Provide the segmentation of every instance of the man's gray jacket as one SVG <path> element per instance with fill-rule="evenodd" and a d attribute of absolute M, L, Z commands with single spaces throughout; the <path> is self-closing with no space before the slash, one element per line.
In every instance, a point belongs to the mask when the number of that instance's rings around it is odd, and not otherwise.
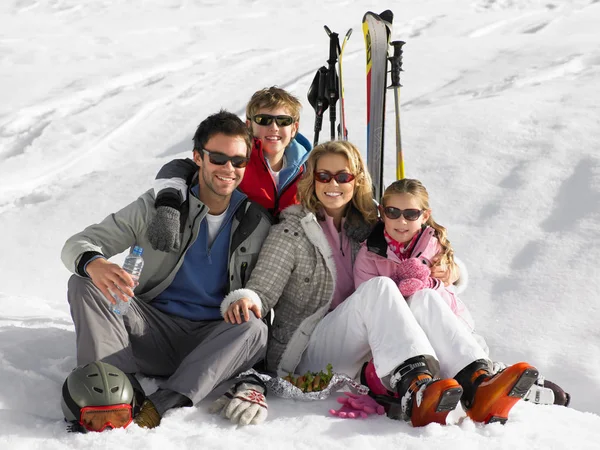
<path fill-rule="evenodd" d="M 181 227 L 181 246 L 178 251 L 164 252 L 154 250 L 146 237 L 148 226 L 156 213 L 153 190 L 149 190 L 129 205 L 105 218 L 101 223 L 92 225 L 68 239 L 63 248 L 61 258 L 66 267 L 72 272 L 81 276 L 87 276 L 83 269 L 86 263 L 98 254 L 109 258 L 137 245 L 143 247 L 145 264 L 138 285 L 135 289 L 136 298 L 148 303 L 170 285 L 182 264 L 187 251 L 196 240 L 200 229 L 200 224 L 208 212 L 208 207 L 190 192 L 182 208 Z M 229 285 L 224 293 L 244 287 L 256 263 L 260 250 L 272 224 L 270 215 L 257 204 L 249 201 L 238 191 L 234 191 L 230 207 L 237 208 L 232 220 L 229 250 L 228 277 Z"/>

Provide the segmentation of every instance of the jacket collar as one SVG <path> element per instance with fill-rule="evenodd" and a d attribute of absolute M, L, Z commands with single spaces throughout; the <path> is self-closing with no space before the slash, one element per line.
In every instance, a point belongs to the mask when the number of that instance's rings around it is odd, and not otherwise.
<path fill-rule="evenodd" d="M 231 196 L 229 206 L 228 204 L 227 220 L 236 212 L 239 207 L 247 197 L 246 195 L 237 189 L 235 189 Z M 203 202 L 199 200 L 198 196 L 199 192 L 199 186 L 197 183 L 197 178 L 195 178 L 196 183 L 192 185 L 189 189 L 188 195 L 188 199 L 193 197 L 201 206 L 206 206 Z"/>
<path fill-rule="evenodd" d="M 284 153 L 286 160 L 287 167 L 280 172 L 280 182 L 279 184 L 282 188 L 295 179 L 297 175 L 302 169 L 309 155 L 312 148 L 310 142 L 302 135 L 299 132 L 285 149 Z M 259 161 L 267 167 L 271 167 L 264 154 L 261 141 L 255 138 L 253 142 L 253 149 L 251 157 L 258 157 Z"/>
<path fill-rule="evenodd" d="M 388 246 L 384 236 L 384 223 L 380 221 L 375 226 L 373 230 L 367 239 L 366 245 L 369 251 L 378 255 L 382 257 L 387 258 L 387 254 Z"/>

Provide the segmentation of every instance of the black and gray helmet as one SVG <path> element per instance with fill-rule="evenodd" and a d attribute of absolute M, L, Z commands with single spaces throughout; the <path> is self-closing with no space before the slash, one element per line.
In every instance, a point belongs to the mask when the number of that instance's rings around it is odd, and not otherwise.
<path fill-rule="evenodd" d="M 121 404 L 130 404 L 135 410 L 143 396 L 143 391 L 134 376 L 136 388 L 132 386 L 131 378 L 119 369 L 107 363 L 97 361 L 74 369 L 63 383 L 61 408 L 67 422 L 79 422 L 81 409 L 87 406 L 105 406 Z"/>

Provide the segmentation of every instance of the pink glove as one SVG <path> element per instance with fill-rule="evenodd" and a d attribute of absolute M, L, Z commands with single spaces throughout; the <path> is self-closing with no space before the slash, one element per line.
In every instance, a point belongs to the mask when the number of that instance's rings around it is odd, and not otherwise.
<path fill-rule="evenodd" d="M 399 281 L 398 286 L 402 296 L 406 298 L 412 295 L 416 292 L 420 290 L 428 288 L 432 289 L 436 289 L 439 284 L 439 281 L 433 278 L 429 277 L 423 281 L 420 279 L 414 278 L 410 278 Z"/>
<path fill-rule="evenodd" d="M 369 415 L 376 414 L 381 415 L 385 414 L 384 407 L 378 404 L 373 398 L 368 395 L 359 395 L 348 392 L 345 392 L 346 397 L 341 396 L 337 398 L 338 403 L 343 405 L 339 410 L 331 409 L 329 410 L 330 414 L 343 418 L 365 418 Z"/>
<path fill-rule="evenodd" d="M 416 292 L 424 288 L 424 283 L 422 280 L 415 278 L 407 278 L 409 279 L 404 279 L 399 282 L 398 285 L 400 292 L 404 298 L 410 297 L 412 295 Z"/>
<path fill-rule="evenodd" d="M 420 280 L 424 282 L 430 276 L 431 272 L 428 266 L 416 258 L 409 258 L 409 259 L 402 261 L 398 264 L 398 268 L 396 272 L 396 277 L 399 281 L 407 279 L 416 279 Z"/>

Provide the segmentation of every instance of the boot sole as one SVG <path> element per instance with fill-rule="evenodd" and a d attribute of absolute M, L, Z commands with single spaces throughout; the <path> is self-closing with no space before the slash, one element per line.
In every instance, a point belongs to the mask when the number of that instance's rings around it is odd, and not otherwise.
<path fill-rule="evenodd" d="M 533 384 L 537 379 L 539 375 L 538 371 L 533 368 L 524 371 L 512 388 L 508 395 L 510 397 L 514 397 L 523 398 L 527 393 Z"/>
<path fill-rule="evenodd" d="M 434 410 L 423 417 L 417 417 L 414 410 L 411 418 L 411 422 L 414 427 L 418 427 L 425 426 L 431 423 L 438 423 L 444 425 L 446 424 L 446 418 L 450 411 L 454 410 L 458 404 L 462 396 L 463 390 L 458 384 L 446 387 L 439 393 L 437 395 L 438 400 Z M 432 391 L 429 395 L 436 395 Z M 434 382 L 431 386 L 432 387 L 436 386 Z M 428 401 L 424 399 L 424 403 Z"/>
<path fill-rule="evenodd" d="M 457 387 L 446 390 L 441 398 L 439 403 L 436 408 L 436 412 L 440 412 L 445 411 L 449 412 L 454 410 L 458 404 L 461 398 L 463 393 L 463 389 L 461 387 Z"/>
<path fill-rule="evenodd" d="M 489 414 L 484 421 L 484 423 L 499 423 L 504 424 L 507 422 L 509 412 L 516 403 L 518 401 L 523 398 L 537 379 L 539 374 L 535 368 L 531 367 L 523 371 L 506 396 L 498 399 L 494 404 L 494 413 Z"/>

